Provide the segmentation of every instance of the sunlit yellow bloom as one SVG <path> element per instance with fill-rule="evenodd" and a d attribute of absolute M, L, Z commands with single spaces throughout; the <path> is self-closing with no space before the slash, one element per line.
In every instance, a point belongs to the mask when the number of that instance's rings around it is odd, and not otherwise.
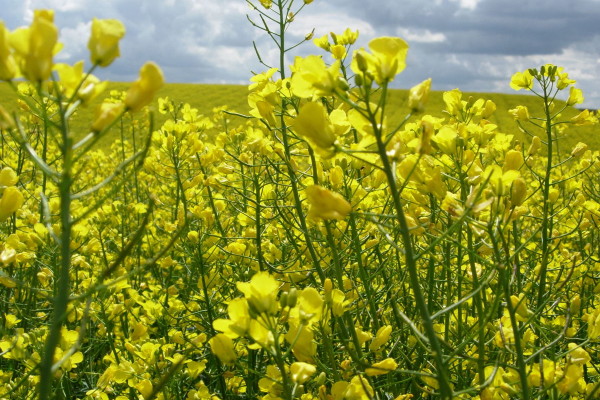
<path fill-rule="evenodd" d="M 84 73 L 84 66 L 83 61 L 79 61 L 72 66 L 63 63 L 57 64 L 54 67 L 59 76 L 60 82 L 64 88 L 66 97 L 71 97 L 77 89 L 77 98 L 81 100 L 83 105 L 87 105 L 97 97 L 107 86 L 107 82 L 100 82 L 95 76 Z M 81 81 L 85 78 L 84 82 Z"/>
<path fill-rule="evenodd" d="M 352 205 L 339 194 L 317 185 L 306 187 L 307 198 L 310 205 L 310 209 L 308 215 L 310 218 L 323 219 L 344 219 L 352 210 Z"/>
<path fill-rule="evenodd" d="M 528 150 L 528 155 L 535 155 L 541 148 L 541 144 L 542 146 L 541 140 L 539 136 L 535 136 L 532 138 L 532 142 Z"/>
<path fill-rule="evenodd" d="M 330 50 L 334 59 L 338 60 L 342 60 L 346 55 L 346 50 L 345 46 L 338 44 L 331 46 Z"/>
<path fill-rule="evenodd" d="M 518 206 L 522 205 L 527 195 L 527 185 L 524 179 L 519 177 L 512 182 L 510 199 L 512 206 Z"/>
<path fill-rule="evenodd" d="M 101 132 L 112 124 L 123 112 L 125 108 L 124 104 L 120 103 L 110 103 L 102 102 L 97 108 L 95 114 L 95 118 L 92 124 L 91 129 L 92 132 Z"/>
<path fill-rule="evenodd" d="M 379 362 L 372 364 L 372 366 L 365 369 L 365 374 L 368 376 L 374 376 L 386 374 L 395 370 L 399 366 L 393 358 L 387 358 Z"/>
<path fill-rule="evenodd" d="M 343 45 L 350 45 L 355 43 L 359 35 L 359 30 L 353 31 L 349 28 L 346 28 L 342 35 L 338 35 L 337 38 L 337 43 Z"/>
<path fill-rule="evenodd" d="M 409 91 L 408 105 L 410 109 L 414 112 L 422 112 L 425 108 L 425 106 L 428 101 L 429 95 L 432 79 L 430 78 L 425 80 L 417 85 L 412 87 Z"/>
<path fill-rule="evenodd" d="M 120 57 L 119 42 L 125 35 L 125 27 L 120 21 L 113 19 L 99 19 L 95 18 L 92 20 L 91 35 L 87 45 L 90 52 L 91 62 L 100 66 L 105 67 L 111 64 L 115 58 Z"/>
<path fill-rule="evenodd" d="M 154 62 L 148 62 L 143 65 L 140 71 L 140 78 L 135 82 L 132 85 L 127 92 L 125 99 L 126 109 L 132 112 L 138 111 L 151 102 L 155 94 L 164 84 L 164 78 L 161 70 Z"/>
<path fill-rule="evenodd" d="M 329 51 L 331 46 L 331 44 L 329 42 L 328 35 L 321 36 L 323 37 L 313 39 L 313 43 L 317 46 L 321 48 L 326 51 Z"/>
<path fill-rule="evenodd" d="M 588 145 L 587 144 L 582 142 L 578 142 L 575 146 L 571 152 L 571 157 L 577 158 L 582 156 L 588 149 Z"/>
<path fill-rule="evenodd" d="M 575 125 L 578 126 L 582 126 L 593 125 L 597 123 L 598 119 L 593 115 L 592 115 L 588 109 L 581 111 L 578 115 L 572 117 L 570 121 Z"/>
<path fill-rule="evenodd" d="M 510 170 L 519 170 L 524 163 L 524 159 L 521 151 L 515 150 L 510 150 L 506 153 L 503 168 L 503 172 Z"/>
<path fill-rule="evenodd" d="M 9 186 L 4 189 L 0 201 L 0 222 L 4 221 L 21 207 L 24 202 L 24 198 L 19 189 L 13 186 Z"/>
<path fill-rule="evenodd" d="M 219 358 L 219 360 L 225 364 L 230 364 L 234 362 L 237 358 L 234 348 L 232 339 L 225 335 L 226 334 L 219 333 L 209 340 L 212 352 Z"/>
<path fill-rule="evenodd" d="M 513 75 L 510 82 L 510 87 L 517 91 L 523 89 L 527 89 L 529 90 L 533 88 L 533 77 L 530 72 L 527 70 L 523 72 L 518 72 Z"/>
<path fill-rule="evenodd" d="M 530 117 L 529 115 L 528 108 L 525 106 L 518 105 L 515 109 L 511 109 L 507 111 L 512 114 L 515 119 L 515 120 L 522 121 L 529 121 Z"/>
<path fill-rule="evenodd" d="M 272 0 L 259 0 L 262 6 L 268 9 L 270 8 L 272 4 Z"/>
<path fill-rule="evenodd" d="M 573 87 L 570 88 L 570 93 L 569 97 L 567 101 L 567 105 L 571 105 L 570 106 L 583 103 L 584 99 L 583 92 L 581 89 Z"/>
<path fill-rule="evenodd" d="M 18 56 L 21 72 L 25 78 L 33 82 L 38 82 L 46 80 L 51 76 L 53 61 L 53 56 L 57 47 L 58 35 L 58 30 L 53 21 L 53 12 L 43 12 L 38 10 L 34 14 L 34 18 L 31 24 L 28 28 L 19 28 L 11 33 L 9 41 Z"/>
<path fill-rule="evenodd" d="M 409 46 L 405 41 L 400 38 L 394 37 L 382 37 L 373 39 L 369 43 L 370 54 L 363 50 L 356 51 L 354 57 L 352 64 L 352 68 L 355 73 L 359 74 L 367 72 L 372 76 L 379 85 L 382 85 L 392 81 L 397 74 L 403 71 L 406 65 L 405 61 Z"/>
<path fill-rule="evenodd" d="M 446 110 L 450 115 L 454 116 L 458 116 L 462 110 L 464 106 L 465 102 L 461 100 L 462 94 L 459 89 L 454 89 L 443 93 L 443 99 L 446 105 Z"/>
<path fill-rule="evenodd" d="M 16 62 L 11 52 L 9 42 L 9 31 L 5 26 L 3 21 L 0 21 L 0 80 L 4 80 L 6 81 L 11 80 L 16 77 L 17 71 L 18 73 Z"/>
<path fill-rule="evenodd" d="M 280 284 L 268 273 L 263 271 L 254 274 L 249 282 L 237 282 L 237 287 L 244 295 L 249 305 L 254 312 L 259 313 L 273 313 L 277 310 L 278 304 L 277 299 L 278 291 Z"/>
<path fill-rule="evenodd" d="M 0 172 L 0 187 L 4 187 L 13 186 L 18 182 L 18 177 L 16 173 L 12 168 L 8 167 L 4 167 Z"/>
<path fill-rule="evenodd" d="M 316 373 L 316 368 L 314 365 L 302 362 L 294 362 L 290 367 L 290 372 L 293 383 L 301 384 L 305 383 L 308 379 Z"/>
<path fill-rule="evenodd" d="M 304 98 L 310 98 L 314 96 L 331 96 L 339 85 L 340 71 L 340 61 L 338 60 L 328 67 L 320 56 L 310 55 L 304 58 L 297 56 L 294 63 L 291 67 L 292 72 L 291 83 L 293 93 L 298 96 Z"/>
<path fill-rule="evenodd" d="M 334 133 L 334 127 L 330 120 L 324 107 L 321 103 L 313 102 L 307 102 L 300 110 L 292 125 L 295 132 L 299 135 L 307 139 L 316 146 L 323 149 L 327 149 L 332 147 L 336 141 L 336 137 Z"/>
<path fill-rule="evenodd" d="M 374 352 L 379 351 L 382 346 L 388 341 L 391 335 L 392 331 L 392 327 L 389 325 L 385 325 L 378 329 L 375 337 L 371 343 L 369 349 Z"/>
<path fill-rule="evenodd" d="M 447 125 L 445 125 L 433 136 L 431 140 L 436 143 L 438 147 L 443 153 L 451 155 L 455 153 L 457 148 L 457 140 L 459 136 L 458 133 L 454 127 Z"/>

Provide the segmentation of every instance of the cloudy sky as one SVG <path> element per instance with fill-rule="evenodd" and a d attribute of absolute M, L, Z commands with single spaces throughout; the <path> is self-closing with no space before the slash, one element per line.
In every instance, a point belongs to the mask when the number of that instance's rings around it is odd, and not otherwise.
<path fill-rule="evenodd" d="M 513 72 L 548 63 L 562 66 L 585 92 L 585 107 L 600 108 L 600 0 L 314 0 L 296 18 L 288 33 L 290 42 L 301 39 L 315 27 L 315 38 L 331 31 L 340 33 L 347 27 L 359 30 L 360 36 L 357 46 L 366 46 L 369 40 L 378 36 L 400 36 L 410 44 L 406 70 L 396 79 L 395 86 L 407 88 L 429 77 L 433 78 L 433 90 L 447 90 L 511 92 L 508 83 Z M 252 45 L 255 40 L 265 63 L 276 64 L 276 54 L 265 35 L 252 27 L 246 17 L 257 18 L 245 0 L 1 0 L 0 17 L 10 30 L 29 23 L 34 8 L 51 8 L 56 11 L 55 20 L 65 47 L 58 57 L 59 61 L 70 62 L 88 58 L 86 46 L 92 18 L 115 18 L 125 22 L 127 33 L 121 45 L 122 57 L 106 70 L 98 73 L 101 78 L 122 81 L 134 80 L 141 65 L 147 60 L 154 60 L 162 67 L 168 82 L 231 83 L 247 84 L 252 72 L 266 69 L 258 63 Z M 290 53 L 289 61 L 295 56 L 322 52 L 308 41 Z"/>

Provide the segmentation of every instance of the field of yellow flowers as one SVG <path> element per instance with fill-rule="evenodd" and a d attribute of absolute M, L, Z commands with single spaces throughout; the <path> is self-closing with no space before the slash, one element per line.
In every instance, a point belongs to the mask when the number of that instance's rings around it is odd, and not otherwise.
<path fill-rule="evenodd" d="M 292 17 L 313 1 L 259 0 L 250 18 L 280 49 L 282 63 L 250 78 L 247 115 L 216 109 L 211 116 L 174 99 L 158 98 L 157 108 L 168 120 L 157 127 L 149 107 L 164 81 L 159 65 L 144 63 L 138 79 L 126 90 L 103 93 L 106 84 L 92 74 L 116 60 L 125 27 L 117 20 L 93 20 L 89 44 L 91 66 L 56 64 L 53 58 L 60 47 L 52 10 L 37 10 L 30 26 L 9 32 L 0 21 L 0 78 L 15 90 L 17 105 L 0 104 L 0 399 L 176 399 L 355 400 L 460 399 L 600 399 L 600 155 L 581 143 L 566 149 L 561 140 L 573 126 L 598 124 L 596 116 L 587 110 L 565 119 L 565 108 L 583 102 L 583 93 L 564 69 L 550 64 L 516 73 L 506 84 L 538 95 L 541 114 L 516 106 L 512 131 L 501 132 L 490 120 L 497 107 L 492 101 L 463 96 L 458 89 L 444 93 L 445 117 L 424 114 L 431 81 L 426 80 L 409 91 L 410 115 L 399 123 L 388 123 L 388 86 L 404 68 L 409 44 L 395 36 L 372 39 L 367 49 L 351 49 L 359 33 L 351 30 L 314 39 L 321 54 L 297 58 L 286 67 L 284 54 L 297 45 L 283 42 Z M 85 133 L 73 132 L 69 121 L 99 96 L 104 97 Z M 107 151 L 97 149 L 104 136 L 116 131 L 119 137 Z M 569 93 L 567 102 L 558 107 L 553 100 L 559 92 Z M 522 132 L 529 140 L 517 143 L 514 132 Z M 243 122 L 232 129 L 233 117 Z"/>

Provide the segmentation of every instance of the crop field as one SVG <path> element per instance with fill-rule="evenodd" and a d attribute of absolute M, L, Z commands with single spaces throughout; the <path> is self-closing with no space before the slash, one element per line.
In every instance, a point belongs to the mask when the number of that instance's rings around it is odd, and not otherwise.
<path fill-rule="evenodd" d="M 124 26 L 117 20 L 93 20 L 89 45 L 91 66 L 56 64 L 53 59 L 59 34 L 51 10 L 37 10 L 27 31 L 11 31 L 0 25 L 0 399 L 162 400 L 251 400 L 582 399 L 600 399 L 600 129 L 595 111 L 578 109 L 585 92 L 563 68 L 549 64 L 514 73 L 505 83 L 519 92 L 514 95 L 431 91 L 429 79 L 406 91 L 388 88 L 404 67 L 409 44 L 397 37 L 371 39 L 367 50 L 353 47 L 359 33 L 350 29 L 315 40 L 314 54 L 249 77 L 249 86 L 165 84 L 160 66 L 147 62 L 134 83 L 102 83 L 92 74 L 96 68 L 108 68 L 117 57 Z M 253 11 L 276 44 L 293 21 L 286 16 L 290 0 L 259 1 Z"/>

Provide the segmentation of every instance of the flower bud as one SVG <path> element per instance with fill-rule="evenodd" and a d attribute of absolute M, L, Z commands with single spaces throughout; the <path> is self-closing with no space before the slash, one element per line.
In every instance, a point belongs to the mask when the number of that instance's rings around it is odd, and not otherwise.
<path fill-rule="evenodd" d="M 523 178 L 519 177 L 513 181 L 511 189 L 511 194 L 510 201 L 513 206 L 518 206 L 522 205 L 526 197 L 527 193 L 527 188 L 526 183 Z"/>
<path fill-rule="evenodd" d="M 91 35 L 87 45 L 90 52 L 91 62 L 102 67 L 106 67 L 112 63 L 114 59 L 120 56 L 119 41 L 125 36 L 125 27 L 120 21 L 113 19 L 102 20 L 94 18 L 92 22 Z"/>
<path fill-rule="evenodd" d="M 9 187 L 5 188 L 2 194 L 2 198 L 0 200 L 0 222 L 5 221 L 9 216 L 15 212 L 21 207 L 24 202 L 24 198 L 20 191 L 14 186 Z"/>
<path fill-rule="evenodd" d="M 571 157 L 576 158 L 578 158 L 584 154 L 588 149 L 588 145 L 582 142 L 578 142 L 571 152 Z"/>
<path fill-rule="evenodd" d="M 408 105 L 412 112 L 422 112 L 425 108 L 425 106 L 428 101 L 431 84 L 431 78 L 426 80 L 411 88 L 409 92 Z"/>
<path fill-rule="evenodd" d="M 92 124 L 91 131 L 96 133 L 100 132 L 104 130 L 112 124 L 119 116 L 123 112 L 124 108 L 124 104 L 120 103 L 101 103 L 96 110 L 94 122 Z"/>
<path fill-rule="evenodd" d="M 125 104 L 128 111 L 135 112 L 140 110 L 151 102 L 155 94 L 164 84 L 164 78 L 161 69 L 154 62 L 148 62 L 143 65 L 140 71 L 140 78 L 132 84 L 126 95 Z"/>
<path fill-rule="evenodd" d="M 537 154 L 541 147 L 541 140 L 539 136 L 535 136 L 532 138 L 532 142 L 528 150 L 528 155 L 531 156 Z"/>

